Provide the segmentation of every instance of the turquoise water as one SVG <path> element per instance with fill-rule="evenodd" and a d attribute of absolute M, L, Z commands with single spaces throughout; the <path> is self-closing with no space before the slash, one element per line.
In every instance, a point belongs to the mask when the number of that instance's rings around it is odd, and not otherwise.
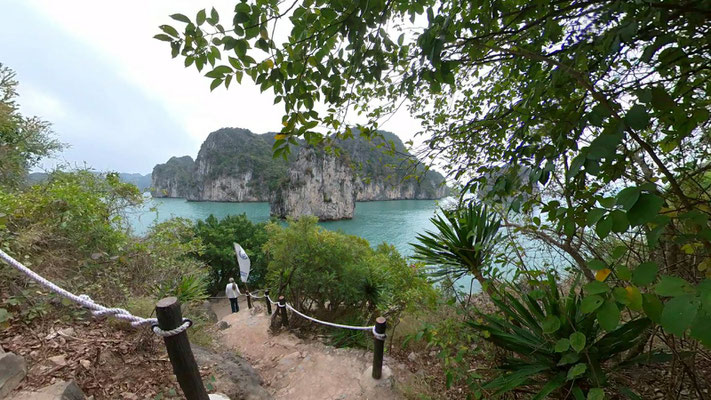
<path fill-rule="evenodd" d="M 414 242 L 417 234 L 433 227 L 429 220 L 434 214 L 437 208 L 437 200 L 395 200 L 389 201 L 357 202 L 354 219 L 319 223 L 324 228 L 362 237 L 369 241 L 372 246 L 385 242 L 393 245 L 404 255 L 412 255 L 413 251 L 409 243 Z M 129 223 L 137 235 L 145 234 L 150 225 L 157 221 L 162 221 L 174 217 L 183 217 L 195 220 L 207 218 L 212 213 L 218 218 L 245 213 L 252 222 L 263 222 L 269 220 L 269 203 L 188 202 L 183 199 L 174 199 L 170 198 L 154 199 L 149 198 L 144 206 L 129 213 Z"/>

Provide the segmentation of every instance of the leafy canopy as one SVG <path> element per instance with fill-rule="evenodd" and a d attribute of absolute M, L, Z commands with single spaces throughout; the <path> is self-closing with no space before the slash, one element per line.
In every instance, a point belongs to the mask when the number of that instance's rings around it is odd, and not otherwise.
<path fill-rule="evenodd" d="M 488 192 L 492 199 L 514 197 L 515 210 L 535 216 L 537 223 L 521 227 L 569 254 L 589 280 L 603 281 L 619 294 L 614 298 L 633 312 L 642 312 L 676 335 L 690 334 L 708 346 L 711 314 L 707 303 L 711 273 L 711 180 L 708 174 L 711 145 L 708 134 L 711 93 L 711 6 L 708 2 L 494 1 L 377 0 L 365 2 L 306 0 L 282 3 L 276 0 L 238 1 L 229 19 L 203 9 L 193 18 L 172 14 L 180 29 L 164 24 L 156 38 L 169 43 L 173 54 L 209 77 L 212 89 L 248 77 L 284 105 L 283 128 L 274 145 L 274 155 L 285 155 L 297 136 L 316 143 L 325 137 L 316 127 L 347 137 L 353 134 L 343 123 L 348 110 L 355 109 L 366 121 L 361 131 L 373 133 L 382 119 L 405 103 L 424 126 L 425 155 L 444 161 L 451 178 L 460 181 L 469 192 Z M 662 284 L 665 275 L 685 280 L 691 288 L 666 300 L 653 289 Z M 659 273 L 632 270 L 645 262 L 656 262 Z M 282 23 L 288 24 L 288 35 L 283 40 L 278 38 Z M 627 302 L 620 291 L 631 293 Z"/>

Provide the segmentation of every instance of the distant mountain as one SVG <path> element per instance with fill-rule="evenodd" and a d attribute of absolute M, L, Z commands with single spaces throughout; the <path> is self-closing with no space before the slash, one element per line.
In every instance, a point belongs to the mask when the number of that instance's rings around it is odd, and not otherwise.
<path fill-rule="evenodd" d="M 210 134 L 201 147 L 194 162 L 190 156 L 173 157 L 165 163 L 154 166 L 151 188 L 153 197 L 181 197 L 194 201 L 219 201 L 242 202 L 279 200 L 280 206 L 271 208 L 275 215 L 293 215 L 289 210 L 319 209 L 332 206 L 352 195 L 359 201 L 407 199 L 438 199 L 448 194 L 442 175 L 434 171 L 426 171 L 425 166 L 408 153 L 403 143 L 394 133 L 382 132 L 385 140 L 377 139 L 372 142 L 358 136 L 354 139 L 334 141 L 335 146 L 342 148 L 337 164 L 329 160 L 337 156 L 306 146 L 296 146 L 288 160 L 271 157 L 275 133 L 256 134 L 246 129 L 236 128 L 223 128 Z M 348 207 L 338 205 L 332 213 L 324 214 L 323 219 L 337 219 L 341 216 L 349 217 Z M 387 154 L 382 151 L 390 148 L 391 142 L 397 154 Z M 303 198 L 309 198 L 311 203 L 306 207 Z M 404 179 L 412 174 L 420 179 Z M 413 162 L 401 161 L 409 157 Z"/>
<path fill-rule="evenodd" d="M 151 174 L 146 174 L 144 175 L 136 173 L 119 173 L 119 179 L 123 182 L 127 183 L 131 183 L 137 186 L 142 193 L 150 189 L 151 181 Z M 48 174 L 43 172 L 36 172 L 28 174 L 27 179 L 27 183 L 33 184 L 41 182 L 47 179 Z M 100 172 L 94 172 L 98 174 Z"/>

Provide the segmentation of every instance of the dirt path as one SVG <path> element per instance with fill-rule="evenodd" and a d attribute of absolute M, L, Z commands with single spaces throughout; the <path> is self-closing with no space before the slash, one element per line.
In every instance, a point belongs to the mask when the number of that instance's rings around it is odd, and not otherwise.
<path fill-rule="evenodd" d="M 270 321 L 262 303 L 256 307 L 256 312 L 248 310 L 245 299 L 240 302 L 240 313 L 231 314 L 226 299 L 213 304 L 213 308 L 220 319 L 230 324 L 229 328 L 221 331 L 221 341 L 225 347 L 234 349 L 258 370 L 264 382 L 264 386 L 276 399 L 303 400 L 340 400 L 363 399 L 394 400 L 403 398 L 392 388 L 395 380 L 401 381 L 409 373 L 386 357 L 383 378 L 378 381 L 371 379 L 369 367 L 372 362 L 372 352 L 352 349 L 337 349 L 315 341 L 304 341 L 287 332 L 272 336 L 268 331 Z"/>

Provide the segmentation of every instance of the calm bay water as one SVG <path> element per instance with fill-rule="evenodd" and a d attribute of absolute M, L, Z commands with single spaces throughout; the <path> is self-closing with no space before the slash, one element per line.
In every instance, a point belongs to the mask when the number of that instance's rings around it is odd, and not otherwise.
<path fill-rule="evenodd" d="M 404 255 L 412 255 L 413 251 L 409 243 L 414 242 L 417 234 L 433 227 L 429 220 L 435 213 L 438 202 L 433 200 L 395 200 L 389 201 L 357 202 L 354 219 L 319 223 L 324 228 L 362 237 L 369 241 L 372 246 L 385 242 L 393 245 Z M 150 225 L 157 221 L 163 221 L 173 217 L 183 217 L 195 220 L 204 219 L 213 214 L 218 218 L 245 213 L 252 222 L 261 222 L 269 220 L 269 203 L 188 202 L 183 199 L 148 199 L 144 206 L 129 214 L 129 222 L 135 233 L 139 235 L 145 234 Z"/>

